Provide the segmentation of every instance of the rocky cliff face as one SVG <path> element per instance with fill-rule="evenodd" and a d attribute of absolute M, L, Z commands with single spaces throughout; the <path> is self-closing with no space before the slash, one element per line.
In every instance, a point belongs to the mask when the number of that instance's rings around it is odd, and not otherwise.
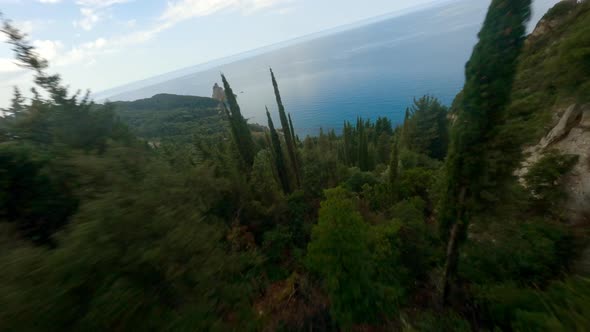
<path fill-rule="evenodd" d="M 556 150 L 564 154 L 571 154 L 579 156 L 578 162 L 565 179 L 565 184 L 569 197 L 566 207 L 572 223 L 590 222 L 590 104 L 581 105 L 573 104 L 565 108 L 556 110 L 553 128 L 536 145 L 530 146 L 525 149 L 526 158 L 517 173 L 521 178 L 527 173 L 529 168 L 541 159 L 544 153 L 550 150 Z"/>
<path fill-rule="evenodd" d="M 540 160 L 544 153 L 551 150 L 556 150 L 564 154 L 579 155 L 578 162 L 570 173 L 566 176 L 565 183 L 569 197 L 566 205 L 571 223 L 590 223 L 590 50 L 590 1 L 564 0 L 551 9 L 539 23 L 528 39 L 521 62 L 521 69 L 515 87 L 512 111 L 515 121 L 522 121 L 531 132 L 529 143 L 524 147 L 525 157 L 522 167 L 515 173 L 522 179 L 530 167 Z"/>

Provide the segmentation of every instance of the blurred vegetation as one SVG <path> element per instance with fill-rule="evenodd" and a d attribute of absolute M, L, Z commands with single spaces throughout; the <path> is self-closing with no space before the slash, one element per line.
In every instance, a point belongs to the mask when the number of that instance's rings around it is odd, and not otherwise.
<path fill-rule="evenodd" d="M 295 133 L 297 120 L 285 111 L 274 72 L 269 79 L 276 93 L 281 129 L 246 122 L 228 80 L 223 77 L 227 103 L 200 97 L 161 95 L 139 101 L 95 104 L 82 95 L 68 93 L 59 76 L 47 74 L 47 63 L 40 59 L 22 34 L 6 21 L 4 28 L 19 62 L 33 71 L 36 89 L 28 99 L 17 89 L 6 116 L 0 119 L 0 331 L 9 331 L 403 331 L 584 331 L 589 329 L 590 281 L 571 271 L 587 244 L 583 231 L 568 224 L 562 203 L 566 198 L 563 178 L 578 159 L 551 151 L 538 161 L 523 180 L 511 175 L 521 159 L 521 145 L 543 131 L 550 109 L 568 101 L 586 101 L 588 84 L 587 56 L 590 3 L 559 5 L 545 19 L 563 21 L 545 34 L 529 37 L 522 51 L 505 115 L 497 118 L 480 154 L 462 160 L 473 160 L 487 156 L 497 163 L 486 169 L 486 183 L 464 210 L 470 213 L 448 304 L 440 306 L 441 278 L 447 256 L 448 233 L 441 226 L 441 202 L 449 193 L 448 152 L 458 145 L 450 131 L 474 129 L 467 124 L 455 125 L 474 92 L 460 93 L 449 109 L 432 96 L 417 98 L 407 111 L 405 122 L 396 127 L 386 116 L 343 124 L 342 134 L 321 130 L 318 136 L 300 139 Z M 474 61 L 469 70 L 478 70 L 478 61 Z"/>

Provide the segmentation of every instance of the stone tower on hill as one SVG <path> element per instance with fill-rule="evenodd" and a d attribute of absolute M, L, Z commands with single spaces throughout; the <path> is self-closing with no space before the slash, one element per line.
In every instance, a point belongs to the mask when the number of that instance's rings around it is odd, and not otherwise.
<path fill-rule="evenodd" d="M 213 89 L 212 98 L 222 102 L 225 100 L 225 93 L 223 88 L 221 87 L 216 83 L 215 83 L 213 87 Z"/>

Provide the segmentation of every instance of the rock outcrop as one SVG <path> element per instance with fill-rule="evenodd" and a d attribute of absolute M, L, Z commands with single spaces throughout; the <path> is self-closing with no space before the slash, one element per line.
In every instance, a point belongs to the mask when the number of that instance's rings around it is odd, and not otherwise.
<path fill-rule="evenodd" d="M 572 171 L 566 176 L 565 184 L 569 197 L 566 206 L 572 223 L 590 222 L 590 104 L 581 105 L 573 104 L 555 113 L 562 115 L 557 117 L 554 127 L 549 132 L 537 145 L 529 147 L 525 150 L 527 157 L 523 163 L 522 167 L 516 174 L 522 178 L 528 171 L 529 167 L 535 164 L 542 157 L 544 152 L 554 149 L 564 154 L 579 155 L 579 160 Z"/>
<path fill-rule="evenodd" d="M 541 139 L 540 145 L 541 149 L 545 149 L 552 144 L 558 142 L 567 136 L 571 131 L 574 128 L 580 123 L 584 110 L 580 105 L 574 104 L 568 107 L 560 118 L 556 125 L 553 128 L 546 136 Z"/>
<path fill-rule="evenodd" d="M 568 212 L 568 220 L 573 224 L 585 223 L 590 226 L 590 94 L 590 69 L 587 65 L 587 50 L 590 45 L 590 39 L 586 31 L 590 20 L 590 1 L 570 0 L 562 0 L 546 13 L 528 38 L 520 60 L 519 71 L 514 86 L 513 101 L 510 110 L 512 117 L 510 121 L 526 123 L 515 130 L 523 130 L 521 144 L 528 142 L 524 149 L 525 159 L 517 173 L 522 184 L 526 185 L 524 178 L 530 167 L 538 162 L 547 151 L 554 150 L 563 154 L 575 155 L 579 157 L 576 166 L 562 179 L 568 196 L 564 207 Z"/>
<path fill-rule="evenodd" d="M 212 98 L 221 102 L 224 102 L 225 100 L 225 93 L 223 88 L 221 87 L 216 83 L 215 83 L 213 87 L 213 89 Z"/>

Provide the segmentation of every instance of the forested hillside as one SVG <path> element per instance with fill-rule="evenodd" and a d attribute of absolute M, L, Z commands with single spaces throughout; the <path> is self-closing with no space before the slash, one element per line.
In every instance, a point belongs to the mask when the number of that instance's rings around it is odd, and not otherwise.
<path fill-rule="evenodd" d="M 139 137 L 153 141 L 161 140 L 191 142 L 196 135 L 203 138 L 219 135 L 225 131 L 225 123 L 220 115 L 219 101 L 210 98 L 164 94 L 159 94 L 150 98 L 129 102 L 115 102 L 110 104 L 121 121 L 127 124 L 132 131 Z"/>
<path fill-rule="evenodd" d="M 48 74 L 48 64 L 36 54 L 24 35 L 7 21 L 2 27 L 20 63 L 34 72 L 36 88 L 32 100 L 26 100 L 18 89 L 0 124 L 0 331 L 586 331 L 590 329 L 590 272 L 580 267 L 587 261 L 589 220 L 572 216 L 570 208 L 572 170 L 590 169 L 585 153 L 550 143 L 531 154 L 529 149 L 553 131 L 563 115 L 563 106 L 581 105 L 576 121 L 558 141 L 569 138 L 574 127 L 584 134 L 590 83 L 590 2 L 565 1 L 553 8 L 530 37 L 524 36 L 531 0 L 493 0 L 466 70 L 466 85 L 450 108 L 433 96 L 418 97 L 407 107 L 404 123 L 394 125 L 385 113 L 373 120 L 358 118 L 354 123 L 344 122 L 342 130 L 320 130 L 318 137 L 297 137 L 297 112 L 282 103 L 280 73 L 268 72 L 268 84 L 274 91 L 277 103 L 268 109 L 265 127 L 247 123 L 231 85 L 231 72 L 221 76 L 225 95 L 224 103 L 208 98 L 162 95 L 139 101 L 98 104 L 67 90 L 59 75 Z M 576 134 L 576 142 L 586 142 L 587 136 Z"/>

